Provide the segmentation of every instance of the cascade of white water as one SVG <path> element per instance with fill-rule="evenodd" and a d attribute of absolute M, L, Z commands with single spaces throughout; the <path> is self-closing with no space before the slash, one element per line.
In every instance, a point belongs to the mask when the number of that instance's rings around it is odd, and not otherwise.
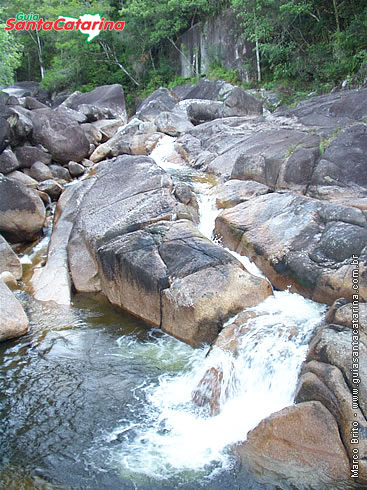
<path fill-rule="evenodd" d="M 144 389 L 146 396 L 144 416 L 134 423 L 123 423 L 106 437 L 110 440 L 118 439 L 120 443 L 114 455 L 125 475 L 138 474 L 161 479 L 178 476 L 188 479 L 190 474 L 211 476 L 224 469 L 228 469 L 232 463 L 232 457 L 228 449 L 232 444 L 245 439 L 248 431 L 254 428 L 262 419 L 292 403 L 299 370 L 307 351 L 309 340 L 313 330 L 321 321 L 325 307 L 288 291 L 276 292 L 262 303 L 250 309 L 251 318 L 237 328 L 237 348 L 235 354 L 215 346 L 207 356 L 207 348 L 193 350 L 173 339 L 163 338 L 159 358 L 171 358 L 172 364 L 182 364 L 179 371 L 173 368 L 159 378 L 159 383 L 148 384 Z M 215 197 L 209 183 L 193 182 L 200 206 L 200 231 L 210 239 L 218 211 L 215 205 Z M 210 416 L 207 407 L 198 407 L 192 402 L 193 394 L 209 371 L 219 373 L 218 402 L 220 409 L 218 415 Z M 175 172 L 180 170 L 168 162 L 167 155 L 172 153 L 174 140 L 168 137 L 151 154 L 162 167 Z M 261 272 L 247 259 L 233 253 L 251 273 L 262 276 Z M 122 339 L 121 348 L 126 348 Z M 150 353 L 152 347 L 147 345 Z"/>

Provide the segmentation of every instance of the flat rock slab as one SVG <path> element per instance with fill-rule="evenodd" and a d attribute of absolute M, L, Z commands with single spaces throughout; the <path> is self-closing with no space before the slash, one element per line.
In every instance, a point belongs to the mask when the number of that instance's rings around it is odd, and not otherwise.
<path fill-rule="evenodd" d="M 229 208 L 258 196 L 266 194 L 270 191 L 266 185 L 253 181 L 247 181 L 232 179 L 217 188 L 216 197 L 216 204 L 218 208 Z"/>
<path fill-rule="evenodd" d="M 262 271 L 277 289 L 285 289 L 289 286 L 295 291 L 316 301 L 331 304 L 339 297 L 352 298 L 353 255 L 359 258 L 359 292 L 361 300 L 366 301 L 367 297 L 366 273 L 367 269 L 367 224 L 365 216 L 360 210 L 327 203 L 292 193 L 272 193 L 252 199 L 222 212 L 216 220 L 216 231 L 223 239 L 223 243 L 240 253 L 248 256 Z"/>
<path fill-rule="evenodd" d="M 21 305 L 14 295 L 1 279 L 0 281 L 0 341 L 3 341 L 21 336 L 27 332 L 29 325 L 29 321 Z"/>
<path fill-rule="evenodd" d="M 93 180 L 87 180 L 79 185 L 74 185 L 67 187 L 61 196 L 57 204 L 55 214 L 52 234 L 48 249 L 48 256 L 46 264 L 42 267 L 35 268 L 31 282 L 33 295 L 38 301 L 49 302 L 67 306 L 71 305 L 71 280 L 69 272 L 67 252 L 67 247 L 70 235 L 80 204 L 85 193 L 89 187 L 93 184 Z"/>
<path fill-rule="evenodd" d="M 303 124 L 310 127 L 324 128 L 326 133 L 331 130 L 344 127 L 356 121 L 362 121 L 367 115 L 367 89 L 344 91 L 311 98 L 300 103 L 295 108 L 284 111 L 279 111 L 279 115 L 285 115 L 293 117 Z"/>

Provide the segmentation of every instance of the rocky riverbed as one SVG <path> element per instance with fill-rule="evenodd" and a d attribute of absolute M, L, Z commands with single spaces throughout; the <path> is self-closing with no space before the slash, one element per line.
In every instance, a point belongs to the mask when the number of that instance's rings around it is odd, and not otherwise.
<path fill-rule="evenodd" d="M 37 301 L 71 307 L 74 293 L 102 293 L 113 304 L 195 348 L 209 344 L 236 359 L 239 346 L 254 327 L 254 308 L 273 296 L 273 289 L 298 294 L 331 307 L 322 325 L 315 328 L 292 404 L 266 418 L 247 435 L 239 433 L 235 450 L 240 462 L 261 481 L 268 482 L 274 476 L 291 484 L 307 486 L 364 484 L 367 480 L 365 385 L 367 378 L 365 301 L 367 297 L 367 176 L 367 89 L 339 92 L 306 100 L 294 108 L 267 113 L 259 99 L 225 82 L 203 80 L 197 84 L 157 90 L 141 104 L 133 118 L 128 122 L 122 86 L 114 85 L 100 87 L 87 94 L 74 93 L 54 107 L 35 83 L 25 82 L 1 92 L 0 119 L 0 276 L 0 340 L 4 341 L 27 333 L 28 320 L 13 292 L 22 284 L 21 259 L 25 244 L 39 240 L 52 219 L 52 234 L 45 263 L 41 262 L 23 284 Z M 215 240 L 199 231 L 200 212 L 193 179 L 178 179 L 154 159 L 166 136 L 173 137 L 166 153 L 166 161 L 196 177 L 212 179 L 211 196 L 216 205 Z M 208 408 L 213 416 L 220 414 L 225 375 L 217 368 L 209 367 L 193 392 L 193 403 Z M 249 258 L 263 274 L 253 275 L 232 251 Z M 285 331 L 290 341 L 298 333 Z M 53 220 L 49 209 L 57 202 Z"/>

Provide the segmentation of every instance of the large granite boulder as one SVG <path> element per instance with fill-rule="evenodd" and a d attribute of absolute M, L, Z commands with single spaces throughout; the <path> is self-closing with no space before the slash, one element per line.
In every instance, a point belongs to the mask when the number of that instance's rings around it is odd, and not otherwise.
<path fill-rule="evenodd" d="M 39 196 L 32 190 L 26 187 L 22 184 L 9 178 L 0 176 L 0 231 L 7 240 L 14 242 L 31 241 L 39 234 L 42 229 L 45 219 L 45 208 L 43 203 Z"/>
<path fill-rule="evenodd" d="M 89 122 L 101 119 L 121 119 L 125 124 L 127 121 L 127 116 L 125 100 L 123 88 L 120 84 L 114 84 L 112 85 L 106 85 L 98 87 L 90 92 L 86 93 L 82 93 L 78 92 L 73 94 L 64 101 L 62 105 L 80 112 L 85 115 Z"/>
<path fill-rule="evenodd" d="M 357 176 L 364 174 L 366 137 L 367 89 L 359 91 L 351 91 L 305 100 L 294 109 L 279 112 L 265 117 L 227 117 L 209 122 L 212 118 L 228 115 L 215 97 L 215 92 L 208 96 L 208 100 L 185 100 L 177 104 L 175 111 L 180 105 L 193 113 L 196 124 L 208 120 L 185 133 L 176 142 L 177 150 L 189 164 L 220 176 L 225 180 L 231 179 L 252 180 L 266 185 L 273 190 L 291 190 L 320 199 L 367 210 L 367 190 L 363 179 Z"/>
<path fill-rule="evenodd" d="M 1 279 L 0 282 L 0 341 L 4 341 L 10 339 L 18 337 L 25 334 L 28 331 L 29 323 L 28 319 L 21 305 L 14 295 L 4 283 Z"/>
<path fill-rule="evenodd" d="M 296 403 L 303 404 L 303 402 L 315 401 L 319 402 L 330 411 L 337 423 L 341 437 L 351 463 L 351 473 L 353 480 L 363 485 L 367 483 L 367 387 L 366 379 L 367 371 L 367 305 L 358 301 L 359 297 L 358 290 L 355 290 L 354 302 L 350 303 L 344 298 L 337 299 L 325 317 L 326 324 L 316 330 L 310 345 L 307 357 L 301 371 L 295 397 Z"/>
<path fill-rule="evenodd" d="M 10 114 L 8 120 L 10 127 L 10 139 L 12 145 L 17 145 L 22 143 L 30 137 L 33 129 L 33 125 L 32 120 L 30 117 L 30 111 L 21 106 L 18 105 L 14 106 L 7 106 L 10 108 L 8 110 Z"/>
<path fill-rule="evenodd" d="M 103 291 L 110 301 L 193 346 L 214 340 L 223 322 L 231 315 L 250 305 L 258 304 L 272 292 L 268 282 L 250 275 L 233 256 L 203 237 L 189 220 L 179 218 L 195 213 L 191 208 L 195 204 L 179 202 L 173 194 L 173 181 L 151 158 L 143 157 L 123 156 L 99 165 L 95 176 L 85 181 L 92 184 L 85 194 L 72 229 L 68 245 L 68 260 L 74 287 L 81 292 Z"/>
<path fill-rule="evenodd" d="M 338 92 L 311 98 L 300 103 L 296 107 L 291 109 L 281 110 L 278 112 L 279 116 L 284 116 L 291 117 L 311 129 L 317 129 L 322 131 L 325 136 L 329 136 L 336 129 L 345 127 L 357 121 L 362 121 L 367 115 L 367 89 L 354 90 Z"/>
<path fill-rule="evenodd" d="M 166 88 L 161 87 L 155 91 L 150 95 L 137 107 L 136 116 L 140 119 L 144 121 L 154 121 L 160 114 L 162 112 L 172 111 L 177 103 L 178 99 L 173 93 Z"/>
<path fill-rule="evenodd" d="M 191 86 L 184 90 L 180 89 L 171 91 L 165 88 L 158 89 L 141 103 L 137 110 L 137 117 L 143 120 L 154 121 L 160 130 L 174 136 L 190 129 L 190 122 L 197 124 L 219 118 L 249 115 L 262 115 L 262 101 L 247 93 L 240 88 L 223 81 L 202 80 L 198 84 Z"/>
<path fill-rule="evenodd" d="M 174 112 L 162 111 L 155 120 L 156 125 L 158 130 L 159 131 L 172 136 L 177 136 L 193 128 L 193 124 L 184 115 L 175 113 Z"/>
<path fill-rule="evenodd" d="M 332 135 L 327 141 L 328 146 L 314 167 L 308 190 L 308 194 L 316 198 L 325 199 L 347 205 L 354 205 L 362 209 L 367 209 L 367 164 L 365 156 L 367 151 L 367 125 L 358 123 L 344 129 L 336 134 Z"/>
<path fill-rule="evenodd" d="M 250 180 L 243 181 L 243 180 L 232 179 L 217 187 L 216 202 L 217 208 L 228 208 L 236 206 L 236 205 L 249 200 L 255 197 L 269 193 L 269 189 L 266 185 Z"/>
<path fill-rule="evenodd" d="M 314 160 L 319 154 L 320 139 L 316 134 L 311 134 L 302 127 L 296 124 L 290 119 L 251 117 L 228 117 L 200 124 L 179 138 L 176 143 L 177 148 L 190 165 L 197 167 L 199 161 L 202 169 L 227 179 L 254 180 L 275 189 L 278 184 L 278 177 L 284 164 L 292 154 L 295 149 L 310 148 L 315 155 Z M 303 163 L 297 172 L 288 170 L 288 174 L 293 176 L 295 186 L 301 178 L 302 188 L 306 189 L 306 185 L 302 182 L 308 177 L 301 174 L 307 164 Z M 313 171 L 309 170 L 307 175 L 311 175 Z M 210 109 L 210 101 L 206 103 Z"/>
<path fill-rule="evenodd" d="M 365 302 L 367 298 L 367 223 L 365 215 L 358 209 L 345 207 L 319 201 L 292 193 L 273 193 L 254 198 L 222 212 L 216 220 L 216 231 L 223 239 L 223 243 L 232 249 L 249 257 L 279 290 L 289 288 L 316 301 L 331 304 L 339 297 L 352 298 L 353 291 L 352 287 L 353 261 L 359 259 L 360 297 Z"/>
<path fill-rule="evenodd" d="M 117 131 L 113 137 L 104 143 L 98 146 L 90 156 L 91 161 L 95 162 L 99 162 L 107 157 L 116 156 L 124 154 L 131 155 L 147 155 L 152 151 L 163 134 L 156 131 L 156 126 L 153 124 L 148 122 L 144 122 L 137 118 L 133 118 L 129 123 Z"/>
<path fill-rule="evenodd" d="M 88 156 L 90 148 L 88 140 L 83 130 L 77 122 L 70 118 L 68 114 L 49 109 L 38 109 L 29 112 L 33 124 L 32 141 L 36 144 L 40 144 L 48 150 L 53 159 L 61 163 L 67 163 L 72 160 L 78 162 Z"/>
<path fill-rule="evenodd" d="M 21 279 L 22 275 L 22 265 L 19 259 L 15 253 L 4 238 L 0 234 L 0 275 L 2 272 L 9 271 L 13 275 L 15 279 Z"/>
<path fill-rule="evenodd" d="M 281 487 L 286 484 L 296 488 L 336 488 L 349 482 L 350 474 L 349 461 L 340 437 L 337 424 L 331 413 L 320 403 L 314 401 L 288 407 L 263 420 L 256 428 L 248 433 L 247 440 L 236 447 L 236 452 L 242 461 L 259 480 L 264 483 L 275 482 Z"/>

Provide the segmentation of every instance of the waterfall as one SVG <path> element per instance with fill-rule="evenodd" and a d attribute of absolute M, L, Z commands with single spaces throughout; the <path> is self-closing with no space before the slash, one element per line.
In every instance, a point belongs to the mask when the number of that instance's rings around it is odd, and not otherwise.
<path fill-rule="evenodd" d="M 141 389 L 145 394 L 143 415 L 135 416 L 135 421 L 128 420 L 103 437 L 109 442 L 116 441 L 112 457 L 120 465 L 122 475 L 163 480 L 170 478 L 180 478 L 187 482 L 199 474 L 209 478 L 231 467 L 233 459 L 230 449 L 233 444 L 245 440 L 248 432 L 255 427 L 262 419 L 292 403 L 300 367 L 305 358 L 310 338 L 315 327 L 321 322 L 326 307 L 287 291 L 275 291 L 273 295 L 257 306 L 247 309 L 247 319 L 236 321 L 237 327 L 229 340 L 236 343 L 235 353 L 215 346 L 207 355 L 208 347 L 194 350 L 164 336 L 159 358 L 167 356 L 172 364 L 171 368 L 156 381 L 149 383 Z M 174 179 L 182 179 L 184 174 L 189 176 L 200 206 L 200 230 L 206 237 L 211 238 L 217 213 L 213 184 L 200 177 L 198 172 L 174 162 L 174 138 L 164 137 L 151 155 L 160 166 L 170 172 Z M 199 388 L 205 393 L 206 388 L 212 396 L 216 390 L 218 409 L 215 415 L 211 415 L 207 406 L 199 406 L 192 401 Z M 232 252 L 252 274 L 263 276 L 257 267 L 246 258 Z M 152 346 L 146 345 L 146 349 L 151 353 Z M 120 347 L 126 349 L 123 338 Z M 182 367 L 178 370 L 172 366 L 177 364 Z"/>

